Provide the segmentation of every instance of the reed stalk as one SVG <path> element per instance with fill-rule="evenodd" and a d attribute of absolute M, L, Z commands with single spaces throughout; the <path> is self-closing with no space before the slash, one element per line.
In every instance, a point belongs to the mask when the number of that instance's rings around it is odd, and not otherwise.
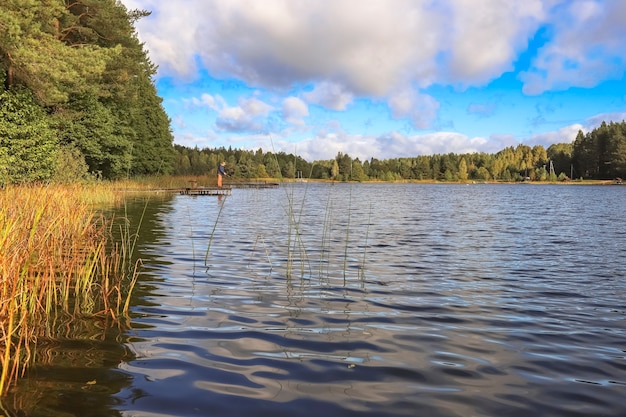
<path fill-rule="evenodd" d="M 129 277 L 131 291 L 137 276 L 137 270 L 128 271 L 122 268 L 127 264 L 119 259 L 129 244 L 113 245 L 108 221 L 96 210 L 96 205 L 112 204 L 118 197 L 109 186 L 35 186 L 10 186 L 0 190 L 0 362 L 2 369 L 0 376 L 0 395 L 5 394 L 11 383 L 22 374 L 34 357 L 37 339 L 54 333 L 53 328 L 59 316 L 74 317 L 99 317 L 116 318 L 128 312 L 128 296 L 124 299 L 122 288 Z"/>
<path fill-rule="evenodd" d="M 226 201 L 227 196 L 220 204 L 220 207 L 218 212 L 210 234 L 209 240 L 205 254 L 204 265 L 207 269 L 208 270 L 209 269 L 208 260 L 212 244 L 217 226 Z"/>
<path fill-rule="evenodd" d="M 328 267 L 330 260 L 330 247 L 331 241 L 332 221 L 332 196 L 329 192 L 326 204 L 322 232 L 319 265 L 318 272 L 319 278 L 322 278 L 322 273 L 329 274 Z M 323 271 L 324 264 L 326 264 L 326 271 Z"/>
<path fill-rule="evenodd" d="M 366 258 L 368 245 L 369 230 L 370 230 L 372 211 L 372 205 L 370 201 L 369 210 L 367 224 L 365 236 L 363 249 L 363 253 L 361 265 L 360 277 L 361 279 L 365 279 Z"/>
<path fill-rule="evenodd" d="M 351 185 L 349 189 L 348 206 L 347 210 L 348 216 L 346 228 L 346 233 L 344 251 L 343 274 L 344 282 L 345 286 L 346 281 L 348 254 L 349 243 L 350 235 L 350 226 L 351 214 L 352 192 L 352 188 Z"/>

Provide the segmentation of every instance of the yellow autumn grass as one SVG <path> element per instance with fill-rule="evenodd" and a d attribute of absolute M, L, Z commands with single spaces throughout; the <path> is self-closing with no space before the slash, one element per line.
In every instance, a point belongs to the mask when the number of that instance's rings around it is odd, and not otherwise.
<path fill-rule="evenodd" d="M 124 241 L 112 242 L 110 222 L 95 208 L 113 204 L 120 199 L 113 186 L 101 185 L 44 186 L 10 186 L 0 190 L 0 366 L 0 395 L 5 393 L 9 384 L 22 374 L 32 358 L 37 338 L 48 333 L 50 324 L 60 314 L 76 316 L 101 316 L 116 319 L 127 314 L 129 297 L 137 276 L 136 268 L 129 265 L 128 253 Z"/>

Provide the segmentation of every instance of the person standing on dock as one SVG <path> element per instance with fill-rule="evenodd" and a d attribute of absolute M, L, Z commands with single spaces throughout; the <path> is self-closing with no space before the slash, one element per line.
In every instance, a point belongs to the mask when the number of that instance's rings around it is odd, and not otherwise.
<path fill-rule="evenodd" d="M 222 188 L 223 181 L 223 177 L 226 175 L 225 168 L 226 163 L 225 162 L 221 162 L 218 167 L 217 178 L 217 184 L 218 188 Z"/>

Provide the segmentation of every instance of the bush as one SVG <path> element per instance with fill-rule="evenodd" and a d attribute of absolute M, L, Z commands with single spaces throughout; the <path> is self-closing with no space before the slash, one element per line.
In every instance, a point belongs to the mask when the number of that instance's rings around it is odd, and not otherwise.
<path fill-rule="evenodd" d="M 54 182 L 66 184 L 85 181 L 90 178 L 89 172 L 89 168 L 80 150 L 73 146 L 62 146 L 59 151 L 55 172 L 52 179 Z"/>
<path fill-rule="evenodd" d="M 0 185 L 6 185 L 12 183 L 20 183 L 49 180 L 52 176 L 56 169 L 57 157 L 57 135 L 47 122 L 47 116 L 42 107 L 37 104 L 30 93 L 24 90 L 0 91 Z"/>

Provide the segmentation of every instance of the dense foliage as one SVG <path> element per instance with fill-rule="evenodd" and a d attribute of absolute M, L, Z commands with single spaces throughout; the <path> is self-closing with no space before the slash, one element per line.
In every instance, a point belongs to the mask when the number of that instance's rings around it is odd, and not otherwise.
<path fill-rule="evenodd" d="M 617 177 L 622 178 L 626 175 L 626 122 L 606 124 L 604 121 L 599 128 L 585 134 L 579 132 L 573 144 L 573 152 L 572 157 L 575 168 L 580 175 L 586 178 L 613 178 Z"/>
<path fill-rule="evenodd" d="M 170 123 L 151 79 L 156 70 L 136 36 L 133 22 L 149 13 L 142 11 L 129 11 L 117 0 L 3 0 L 0 13 L 0 96 L 0 184 L 57 179 L 67 180 L 78 179 L 91 173 L 107 178 L 172 172 L 174 159 Z"/>
<path fill-rule="evenodd" d="M 203 149 L 175 146 L 176 156 L 175 173 L 181 175 L 203 175 L 215 173 L 219 161 L 226 161 L 231 175 L 236 178 L 304 178 L 355 181 L 375 180 L 384 181 L 411 180 L 463 181 L 471 180 L 478 181 L 561 181 L 573 178 L 596 179 L 611 179 L 626 176 L 626 122 L 605 124 L 585 135 L 581 131 L 574 143 L 553 144 L 547 149 L 539 145 L 532 147 L 521 144 L 515 147 L 508 147 L 495 154 L 479 153 L 458 154 L 454 153 L 382 160 L 374 158 L 363 161 L 340 152 L 334 159 L 310 163 L 296 155 L 281 153 L 264 153 L 262 149 L 249 151 L 220 148 L 216 149 Z"/>

